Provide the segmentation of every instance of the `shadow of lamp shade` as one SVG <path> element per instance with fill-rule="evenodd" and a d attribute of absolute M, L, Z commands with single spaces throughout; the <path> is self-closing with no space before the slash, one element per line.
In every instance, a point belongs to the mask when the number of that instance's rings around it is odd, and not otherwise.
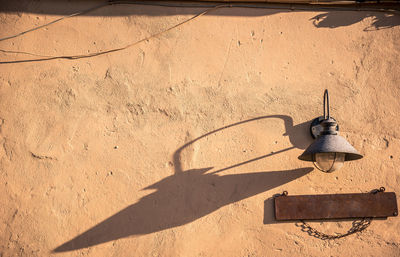
<path fill-rule="evenodd" d="M 329 101 L 328 90 L 325 90 L 324 95 L 324 116 L 314 119 L 310 127 L 310 131 L 312 135 L 316 140 L 298 157 L 300 160 L 313 162 L 316 168 L 324 172 L 332 172 L 341 168 L 345 161 L 350 161 L 360 159 L 363 157 L 345 138 L 341 137 L 338 133 L 339 128 L 335 119 L 329 116 Z"/>

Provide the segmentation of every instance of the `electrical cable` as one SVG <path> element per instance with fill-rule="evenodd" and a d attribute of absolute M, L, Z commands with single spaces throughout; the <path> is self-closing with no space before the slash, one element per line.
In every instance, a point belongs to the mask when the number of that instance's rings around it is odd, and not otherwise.
<path fill-rule="evenodd" d="M 17 51 L 12 51 L 0 49 L 1 52 L 8 53 L 24 54 L 42 57 L 44 58 L 39 59 L 28 59 L 24 60 L 6 61 L 0 61 L 0 64 L 18 63 L 29 62 L 34 62 L 51 60 L 58 59 L 79 59 L 92 57 L 106 54 L 114 52 L 123 50 L 158 36 L 176 28 L 180 26 L 212 11 L 221 8 L 225 7 L 227 5 L 220 5 L 210 8 L 189 18 L 167 29 L 157 33 L 151 35 L 133 43 L 127 45 L 123 47 L 102 51 L 97 52 L 89 54 L 75 55 L 54 56 L 46 55 L 41 55 L 27 52 Z"/>
<path fill-rule="evenodd" d="M 65 19 L 80 15 L 93 11 L 106 6 L 110 4 L 104 4 L 78 12 L 62 17 L 45 24 L 38 26 L 33 28 L 8 37 L 0 38 L 0 42 L 3 41 L 21 36 L 28 33 L 42 28 L 47 27 L 60 21 Z"/>
<path fill-rule="evenodd" d="M 213 5 L 209 4 L 184 4 L 168 3 L 150 2 L 128 1 L 107 1 L 109 2 L 78 12 L 65 16 L 50 22 L 8 37 L 0 38 L 0 42 L 3 41 L 21 36 L 30 32 L 52 25 L 65 19 L 88 13 L 101 8 L 112 5 L 120 5 L 124 4 L 135 5 L 143 5 L 152 6 L 188 8 L 209 8 L 204 11 L 197 14 L 188 19 L 160 32 L 156 33 L 145 38 L 122 47 L 88 54 L 74 55 L 63 55 L 59 56 L 43 55 L 21 51 L 17 51 L 0 49 L 0 52 L 6 53 L 30 55 L 40 57 L 40 59 L 30 59 L 10 61 L 0 61 L 0 64 L 2 64 L 44 61 L 58 59 L 77 59 L 93 57 L 123 50 L 160 35 L 178 27 L 186 23 L 210 12 L 217 9 L 226 8 L 247 8 L 270 9 L 282 9 L 292 11 L 304 11 L 312 9 L 321 11 L 332 10 L 350 11 L 363 10 L 359 6 L 358 8 L 331 6 L 315 4 L 310 5 L 292 4 L 263 5 L 257 4 L 250 5 L 246 4 L 239 4 L 233 3 Z M 365 10 L 379 12 L 390 12 L 395 13 L 400 11 L 395 9 L 381 8 L 365 8 Z"/>

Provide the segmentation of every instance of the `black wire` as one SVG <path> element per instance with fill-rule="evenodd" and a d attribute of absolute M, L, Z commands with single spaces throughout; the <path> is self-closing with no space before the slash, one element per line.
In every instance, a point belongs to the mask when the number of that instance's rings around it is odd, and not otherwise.
<path fill-rule="evenodd" d="M 21 36 L 25 34 L 48 26 L 58 22 L 64 19 L 84 14 L 98 9 L 106 6 L 109 5 L 108 3 L 106 4 L 104 4 L 94 7 L 78 12 L 65 16 L 50 22 L 28 30 L 18 33 L 18 34 L 2 38 L 0 38 L 0 42 L 3 41 Z"/>
<path fill-rule="evenodd" d="M 210 12 L 217 9 L 226 7 L 226 5 L 219 5 L 212 8 L 209 8 L 177 24 L 159 32 L 134 42 L 122 47 L 101 51 L 88 54 L 72 55 L 51 56 L 47 55 L 41 55 L 33 53 L 0 49 L 0 52 L 9 53 L 19 54 L 23 54 L 37 56 L 43 58 L 35 59 L 27 59 L 11 61 L 0 61 L 0 64 L 20 63 L 29 62 L 35 62 L 52 60 L 57 59 L 71 59 L 69 60 L 78 59 L 89 58 L 123 50 L 124 50 L 138 44 L 149 40 L 162 34 L 172 30 L 180 26 L 197 18 Z"/>

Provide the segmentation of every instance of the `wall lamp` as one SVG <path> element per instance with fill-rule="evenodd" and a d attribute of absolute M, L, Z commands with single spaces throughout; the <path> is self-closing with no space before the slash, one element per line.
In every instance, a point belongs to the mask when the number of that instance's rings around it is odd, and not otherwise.
<path fill-rule="evenodd" d="M 314 166 L 318 169 L 324 172 L 332 172 L 341 168 L 345 161 L 350 161 L 360 159 L 363 157 L 346 139 L 338 135 L 339 128 L 335 118 L 330 117 L 329 108 L 329 101 L 328 90 L 325 90 L 324 95 L 323 108 L 324 106 L 324 116 L 316 118 L 311 122 L 310 130 L 312 137 L 316 139 L 298 158 L 301 160 L 313 162 Z"/>

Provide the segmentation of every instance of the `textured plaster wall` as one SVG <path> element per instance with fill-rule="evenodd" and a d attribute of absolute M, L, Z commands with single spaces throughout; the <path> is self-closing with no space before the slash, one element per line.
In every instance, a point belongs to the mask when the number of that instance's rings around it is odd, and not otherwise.
<path fill-rule="evenodd" d="M 274 221 L 271 196 L 286 190 L 291 194 L 310 194 L 366 192 L 381 186 L 400 195 L 400 134 L 399 130 L 400 94 L 400 17 L 380 13 L 329 11 L 325 12 L 242 9 L 221 9 L 197 19 L 163 35 L 126 50 L 93 58 L 7 64 L 0 65 L 0 256 L 400 256 L 400 219 L 375 220 L 363 233 L 333 241 L 323 241 L 306 235 L 294 222 L 278 223 Z M 84 54 L 122 46 L 158 32 L 189 18 L 204 9 L 192 9 L 130 6 L 112 6 L 85 15 L 68 19 L 44 29 L 13 39 L 0 42 L 0 48 L 49 55 Z M 329 89 L 332 115 L 339 121 L 342 135 L 364 155 L 363 159 L 345 164 L 342 169 L 331 174 L 319 172 L 297 158 L 312 140 L 308 134 L 309 121 L 322 114 L 322 97 L 324 88 Z M 16 12 L 3 11 L 0 15 L 0 37 L 7 36 L 50 21 L 66 13 L 92 6 L 94 2 L 86 1 L 72 5 L 59 0 L 53 6 L 37 1 L 24 1 L 24 11 Z M 314 227 L 328 233 L 346 232 L 352 221 L 311 223 Z M 1 62 L 37 57 L 0 53 Z"/>

